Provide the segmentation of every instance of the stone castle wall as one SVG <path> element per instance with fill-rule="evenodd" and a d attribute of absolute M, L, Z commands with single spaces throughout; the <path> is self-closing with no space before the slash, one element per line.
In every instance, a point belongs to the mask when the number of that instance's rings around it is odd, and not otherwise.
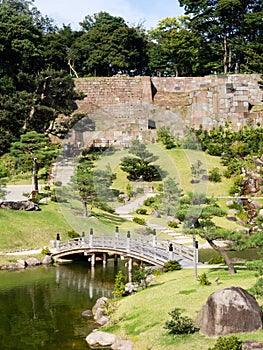
<path fill-rule="evenodd" d="M 128 141 L 136 136 L 140 138 L 150 140 L 156 137 L 156 133 L 153 129 L 165 125 L 169 126 L 175 133 L 182 133 L 186 127 L 192 127 L 198 129 L 201 124 L 204 129 L 210 129 L 215 126 L 223 125 L 227 122 L 231 122 L 234 129 L 238 129 L 249 121 L 255 124 L 263 121 L 263 112 L 253 112 L 253 106 L 262 105 L 263 93 L 258 84 L 260 75 L 227 75 L 199 77 L 168 77 L 162 78 L 152 77 L 129 77 L 120 75 L 106 78 L 83 78 L 75 79 L 76 89 L 82 91 L 86 96 L 83 101 L 78 101 L 78 108 L 75 113 L 84 113 L 92 120 L 94 128 L 86 132 L 86 137 L 92 140 L 108 139 L 116 143 Z"/>

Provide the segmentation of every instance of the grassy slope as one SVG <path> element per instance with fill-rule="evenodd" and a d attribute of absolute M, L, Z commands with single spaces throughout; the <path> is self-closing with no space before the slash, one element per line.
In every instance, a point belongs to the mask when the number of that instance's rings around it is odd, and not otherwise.
<path fill-rule="evenodd" d="M 20 211 L 16 211 L 1 209 L 0 212 L 1 232 L 0 241 L 0 250 L 7 250 L 11 249 L 13 250 L 29 248 L 40 248 L 49 245 L 49 241 L 56 238 L 56 233 L 61 233 L 66 238 L 63 234 L 70 230 L 70 226 L 61 214 L 58 204 L 52 202 L 46 205 L 41 205 L 42 210 L 38 212 L 34 211 L 30 212 Z"/>
<path fill-rule="evenodd" d="M 0 250 L 4 250 L 40 247 L 48 245 L 50 240 L 55 238 L 57 232 L 61 233 L 62 240 L 67 238 L 66 232 L 72 229 L 74 229 L 80 233 L 83 231 L 87 233 L 91 227 L 97 232 L 104 233 L 112 232 L 117 224 L 124 232 L 128 230 L 132 231 L 139 226 L 129 221 L 121 219 L 115 215 L 109 214 L 93 209 L 94 217 L 86 219 L 82 217 L 82 209 L 80 203 L 76 211 L 68 206 L 60 206 L 54 202 L 47 205 L 42 205 L 42 212 L 23 212 L 0 210 L 1 233 L 0 242 Z M 167 176 L 176 178 L 185 193 L 191 191 L 205 192 L 209 195 L 216 195 L 225 196 L 228 194 L 229 180 L 225 180 L 220 183 L 215 184 L 205 181 L 194 187 L 190 182 L 191 176 L 190 166 L 199 159 L 208 171 L 214 167 L 218 167 L 222 170 L 219 158 L 209 156 L 202 152 L 177 149 L 166 151 L 162 145 L 158 144 L 150 144 L 148 149 L 158 156 L 157 164 L 167 172 Z M 125 191 L 128 181 L 124 172 L 120 170 L 119 165 L 120 159 L 127 154 L 127 149 L 123 151 L 118 151 L 111 155 L 105 153 L 98 163 L 99 168 L 104 168 L 110 165 L 113 172 L 116 172 L 117 178 L 114 182 L 113 187 Z M 161 225 L 165 224 L 164 219 L 156 219 L 149 215 L 144 218 Z M 226 199 L 222 199 L 223 206 Z M 236 225 L 231 223 L 232 227 Z"/>
<path fill-rule="evenodd" d="M 194 320 L 203 303 L 207 300 L 208 296 L 216 290 L 222 289 L 228 286 L 239 286 L 246 289 L 253 285 L 256 279 L 253 272 L 249 271 L 241 270 L 234 276 L 229 276 L 226 270 L 218 269 L 200 269 L 199 273 L 206 272 L 209 279 L 212 283 L 210 286 L 201 286 L 193 277 L 193 269 L 185 269 L 180 271 L 172 272 L 164 274 L 156 278 L 157 282 L 155 286 L 146 289 L 134 295 L 124 298 L 117 302 L 117 306 L 112 316 L 113 325 L 105 327 L 107 330 L 121 336 L 126 336 L 136 343 L 135 350 L 146 350 L 150 349 L 159 350 L 171 350 L 175 349 L 186 350 L 207 349 L 215 343 L 215 340 L 207 337 L 198 332 L 192 335 L 183 335 L 175 337 L 167 334 L 164 328 L 165 321 L 170 319 L 168 312 L 176 308 L 180 308 L 183 316 L 187 316 Z M 242 334 L 237 336 L 242 340 L 253 339 L 257 339 L 263 341 L 263 331 L 251 334 Z M 221 283 L 217 286 L 214 280 L 219 275 Z"/>

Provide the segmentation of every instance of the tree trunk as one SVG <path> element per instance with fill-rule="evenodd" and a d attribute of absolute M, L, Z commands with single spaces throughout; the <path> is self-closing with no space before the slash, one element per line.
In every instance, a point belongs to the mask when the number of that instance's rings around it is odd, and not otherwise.
<path fill-rule="evenodd" d="M 82 201 L 83 205 L 83 215 L 84 217 L 88 217 L 88 214 L 87 205 L 86 201 Z"/>
<path fill-rule="evenodd" d="M 227 41 L 225 36 L 224 39 L 223 45 L 224 51 L 224 57 L 223 61 L 224 63 L 223 62 L 224 66 L 224 72 L 226 75 L 227 71 Z"/>
<path fill-rule="evenodd" d="M 212 248 L 218 252 L 219 252 L 220 255 L 223 256 L 228 267 L 228 271 L 230 275 L 232 275 L 236 273 L 236 271 L 233 264 L 231 260 L 228 256 L 225 249 L 214 244 L 213 240 L 206 236 L 205 238 Z"/>

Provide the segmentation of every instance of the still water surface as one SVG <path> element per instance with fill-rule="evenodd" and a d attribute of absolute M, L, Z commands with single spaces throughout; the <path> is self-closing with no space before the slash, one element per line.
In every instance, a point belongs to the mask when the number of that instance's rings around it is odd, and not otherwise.
<path fill-rule="evenodd" d="M 114 285 L 115 274 L 120 267 L 115 267 L 110 261 L 105 269 L 99 264 L 92 271 L 87 263 L 78 263 L 67 265 L 45 267 L 41 266 L 34 269 L 28 269 L 21 271 L 0 271 L 0 350 L 32 350 L 47 349 L 51 350 L 88 349 L 85 338 L 96 326 L 93 320 L 82 317 L 81 314 L 84 310 L 91 309 L 99 297 L 104 296 L 111 298 Z"/>

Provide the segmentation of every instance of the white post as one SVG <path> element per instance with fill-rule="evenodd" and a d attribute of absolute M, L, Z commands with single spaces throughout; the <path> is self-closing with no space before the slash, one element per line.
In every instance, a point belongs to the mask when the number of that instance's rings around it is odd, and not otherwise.
<path fill-rule="evenodd" d="M 154 228 L 153 233 L 153 242 L 152 242 L 154 253 L 154 260 L 156 260 L 156 231 Z"/>
<path fill-rule="evenodd" d="M 116 226 L 115 235 L 115 239 L 114 246 L 115 250 L 118 246 L 119 234 L 119 228 L 120 227 Z"/>
<path fill-rule="evenodd" d="M 193 259 L 194 267 L 194 277 L 196 280 L 197 276 L 197 270 L 198 254 L 198 241 L 194 239 L 196 238 L 194 237 L 193 236 L 193 241 L 194 255 Z"/>
<path fill-rule="evenodd" d="M 90 232 L 90 238 L 89 247 L 92 248 L 93 246 L 93 230 L 91 227 Z"/>
<path fill-rule="evenodd" d="M 96 260 L 96 256 L 94 252 L 91 256 L 91 267 L 94 267 L 95 265 Z"/>
<path fill-rule="evenodd" d="M 130 252 L 130 238 L 131 234 L 130 236 L 130 231 L 128 231 L 127 236 L 126 244 L 126 248 L 127 252 Z"/>
<path fill-rule="evenodd" d="M 169 243 L 169 254 L 168 258 L 169 260 L 173 260 L 173 243 Z"/>
<path fill-rule="evenodd" d="M 60 249 L 60 235 L 58 232 L 56 239 L 56 250 L 59 251 Z"/>
<path fill-rule="evenodd" d="M 103 266 L 105 267 L 107 263 L 107 254 L 105 253 L 103 253 Z"/>

